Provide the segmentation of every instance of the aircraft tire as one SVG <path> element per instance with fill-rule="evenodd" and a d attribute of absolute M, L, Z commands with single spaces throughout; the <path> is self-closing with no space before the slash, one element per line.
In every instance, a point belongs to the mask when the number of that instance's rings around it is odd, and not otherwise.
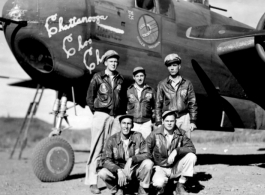
<path fill-rule="evenodd" d="M 60 137 L 56 136 L 54 137 L 48 137 L 43 139 L 36 147 L 33 154 L 32 160 L 32 164 L 33 170 L 38 179 L 44 182 L 54 182 L 61 181 L 68 177 L 73 169 L 74 163 L 74 152 L 72 148 L 68 142 Z"/>

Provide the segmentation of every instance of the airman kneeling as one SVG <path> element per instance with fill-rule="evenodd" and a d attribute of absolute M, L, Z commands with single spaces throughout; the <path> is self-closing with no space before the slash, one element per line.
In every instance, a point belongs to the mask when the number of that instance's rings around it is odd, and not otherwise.
<path fill-rule="evenodd" d="M 138 195 L 148 195 L 148 191 L 153 168 L 153 163 L 148 156 L 149 154 L 145 140 L 140 132 L 132 131 L 131 130 L 133 127 L 133 116 L 129 115 L 124 115 L 119 118 L 120 123 L 121 131 L 111 136 L 107 141 L 105 145 L 103 156 L 103 169 L 99 170 L 98 176 L 105 182 L 107 187 L 111 192 L 113 194 L 122 195 L 125 188 L 132 180 L 136 179 L 140 182 L 138 191 Z"/>

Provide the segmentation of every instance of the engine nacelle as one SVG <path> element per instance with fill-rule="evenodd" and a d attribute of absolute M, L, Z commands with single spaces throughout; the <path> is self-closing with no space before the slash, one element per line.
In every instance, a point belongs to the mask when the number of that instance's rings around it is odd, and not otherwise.
<path fill-rule="evenodd" d="M 255 40 L 255 46 L 258 53 L 261 59 L 265 62 L 265 52 L 264 48 L 265 44 L 264 37 L 256 37 Z M 256 28 L 258 30 L 264 30 L 265 28 L 265 13 L 264 13 L 260 20 L 259 21 L 259 22 Z"/>

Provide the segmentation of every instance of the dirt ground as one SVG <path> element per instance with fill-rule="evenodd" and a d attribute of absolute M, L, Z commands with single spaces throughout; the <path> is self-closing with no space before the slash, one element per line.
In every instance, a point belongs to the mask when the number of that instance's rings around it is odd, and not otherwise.
<path fill-rule="evenodd" d="M 231 145 L 219 144 L 197 144 L 195 143 L 198 159 L 195 169 L 195 174 L 193 180 L 191 180 L 191 190 L 190 194 L 209 195 L 265 195 L 265 144 L 246 144 L 248 143 Z M 0 150 L 0 194 L 5 195 L 13 194 L 20 195 L 72 195 L 90 195 L 89 187 L 84 185 L 84 173 L 86 161 L 89 153 L 83 152 L 75 152 L 75 165 L 71 174 L 66 181 L 51 183 L 41 183 L 35 176 L 31 167 L 31 155 L 33 151 L 33 148 L 28 148 L 24 151 L 22 160 L 17 160 L 17 154 L 14 155 L 13 159 L 9 159 L 10 151 L 5 149 Z M 100 181 L 99 186 L 103 195 L 111 194 L 106 188 L 102 181 Z"/>

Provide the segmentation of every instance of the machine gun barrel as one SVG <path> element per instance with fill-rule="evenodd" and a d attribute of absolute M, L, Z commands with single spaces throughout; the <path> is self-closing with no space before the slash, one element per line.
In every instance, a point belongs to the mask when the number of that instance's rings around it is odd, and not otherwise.
<path fill-rule="evenodd" d="M 217 7 L 210 5 L 209 4 L 209 8 L 212 9 L 210 8 L 215 9 L 227 12 L 227 10 L 222 8 Z"/>

